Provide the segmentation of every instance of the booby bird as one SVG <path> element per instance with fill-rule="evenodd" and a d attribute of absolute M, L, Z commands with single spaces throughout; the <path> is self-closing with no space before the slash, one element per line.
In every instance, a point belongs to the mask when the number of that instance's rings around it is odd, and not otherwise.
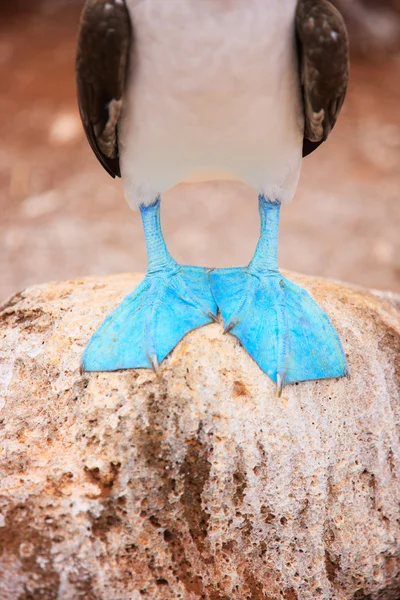
<path fill-rule="evenodd" d="M 349 74 L 348 39 L 343 17 L 328 0 L 86 0 L 81 18 L 77 57 L 77 87 L 81 118 L 91 148 L 106 171 L 113 177 L 122 177 L 128 204 L 140 208 L 148 255 L 148 270 L 144 281 L 107 318 L 90 340 L 83 357 L 82 368 L 87 371 L 110 371 L 133 368 L 156 368 L 189 331 L 214 321 L 221 312 L 226 332 L 235 335 L 260 367 L 277 385 L 279 395 L 284 385 L 294 382 L 346 376 L 347 362 L 338 336 L 327 316 L 306 291 L 282 276 L 277 265 L 278 231 L 281 205 L 290 201 L 295 193 L 303 159 L 329 137 L 345 99 Z M 179 265 L 168 252 L 160 226 L 160 204 L 164 191 L 187 179 L 198 181 L 229 179 L 241 180 L 259 192 L 260 238 L 253 258 L 247 268 L 209 269 Z"/>

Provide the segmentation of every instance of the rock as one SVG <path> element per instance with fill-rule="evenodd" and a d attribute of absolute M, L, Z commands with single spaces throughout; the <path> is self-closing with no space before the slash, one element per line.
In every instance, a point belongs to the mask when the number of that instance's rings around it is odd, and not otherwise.
<path fill-rule="evenodd" d="M 163 364 L 159 377 L 148 370 L 79 375 L 79 361 L 86 342 L 101 320 L 140 280 L 139 276 L 123 275 L 36 286 L 11 298 L 0 313 L 0 385 L 0 432 L 3 447 L 0 462 L 0 600 L 171 600 L 397 600 L 400 596 L 400 406 L 400 317 L 394 296 L 383 297 L 336 283 L 291 275 L 308 289 L 329 315 L 340 333 L 351 367 L 351 379 L 304 383 L 285 388 L 282 399 L 276 398 L 274 386 L 231 336 L 224 336 L 218 323 L 190 333 Z"/>

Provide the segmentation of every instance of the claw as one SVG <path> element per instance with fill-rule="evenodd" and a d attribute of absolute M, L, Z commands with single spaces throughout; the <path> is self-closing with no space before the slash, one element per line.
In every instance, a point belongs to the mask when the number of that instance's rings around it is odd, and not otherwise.
<path fill-rule="evenodd" d="M 208 312 L 207 315 L 213 322 L 218 323 L 219 321 L 217 316 L 210 312 Z"/>
<path fill-rule="evenodd" d="M 156 355 L 155 354 L 151 354 L 148 358 L 152 369 L 157 376 L 161 375 L 160 374 L 160 366 Z"/>
<path fill-rule="evenodd" d="M 277 387 L 276 389 L 278 398 L 281 398 L 283 390 L 283 388 L 285 384 L 285 374 L 283 373 L 278 373 L 277 376 Z"/>
<path fill-rule="evenodd" d="M 232 321 L 225 327 L 224 332 L 224 334 L 226 334 L 230 333 L 237 324 L 236 322 Z"/>

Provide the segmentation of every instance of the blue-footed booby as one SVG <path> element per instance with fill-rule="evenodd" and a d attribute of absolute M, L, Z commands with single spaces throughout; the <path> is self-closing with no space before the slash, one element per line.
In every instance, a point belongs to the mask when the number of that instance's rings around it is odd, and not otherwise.
<path fill-rule="evenodd" d="M 235 335 L 264 372 L 277 384 L 279 395 L 284 385 L 294 382 L 346 376 L 347 362 L 338 336 L 328 317 L 306 291 L 282 276 L 277 265 L 278 231 L 281 205 L 291 201 L 297 186 L 303 158 L 315 150 L 328 137 L 335 124 L 346 94 L 349 74 L 348 39 L 343 17 L 328 0 L 86 0 L 81 18 L 77 57 L 77 89 L 81 117 L 90 146 L 106 171 L 113 177 L 122 177 L 128 204 L 141 210 L 148 255 L 148 270 L 144 281 L 108 316 L 89 342 L 81 362 L 84 371 L 111 371 L 134 368 L 156 368 L 189 331 L 214 321 L 220 311 L 226 332 Z M 196 181 L 238 179 L 258 191 L 261 232 L 255 254 L 247 268 L 211 269 L 179 265 L 168 252 L 160 226 L 160 204 L 163 193 L 177 183 L 187 180 Z"/>

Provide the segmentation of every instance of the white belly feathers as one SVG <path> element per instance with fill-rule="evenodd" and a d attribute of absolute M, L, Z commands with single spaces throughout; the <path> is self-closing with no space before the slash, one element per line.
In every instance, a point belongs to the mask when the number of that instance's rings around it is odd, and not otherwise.
<path fill-rule="evenodd" d="M 131 14 L 134 31 L 134 40 L 130 79 L 124 103 L 124 113 L 120 128 L 121 168 L 128 200 L 131 205 L 151 203 L 157 195 L 183 180 L 240 179 L 271 199 L 289 202 L 296 188 L 301 166 L 303 131 L 303 121 L 294 33 L 294 19 L 296 0 L 126 0 Z"/>

